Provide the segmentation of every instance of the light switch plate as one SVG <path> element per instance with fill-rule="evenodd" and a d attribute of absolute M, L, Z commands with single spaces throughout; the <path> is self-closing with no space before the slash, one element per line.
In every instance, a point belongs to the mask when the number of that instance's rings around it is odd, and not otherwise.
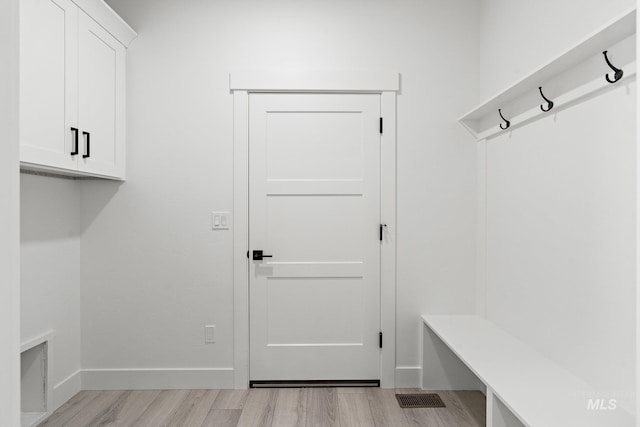
<path fill-rule="evenodd" d="M 212 229 L 215 230 L 228 230 L 230 227 L 230 213 L 227 211 L 216 211 L 211 213 Z"/>
<path fill-rule="evenodd" d="M 215 343 L 215 325 L 205 325 L 205 343 Z"/>

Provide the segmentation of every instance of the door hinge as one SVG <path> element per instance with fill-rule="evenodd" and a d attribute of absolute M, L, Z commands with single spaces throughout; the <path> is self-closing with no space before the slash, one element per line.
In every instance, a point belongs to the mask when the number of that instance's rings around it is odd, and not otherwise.
<path fill-rule="evenodd" d="M 382 134 L 383 132 L 383 119 L 384 118 L 380 117 L 379 122 L 379 133 Z"/>
<path fill-rule="evenodd" d="M 379 229 L 379 239 L 382 243 L 383 239 L 383 235 L 384 229 L 385 228 L 388 226 L 385 224 L 380 224 Z"/>
<path fill-rule="evenodd" d="M 381 332 L 379 332 L 379 348 L 382 349 L 383 347 L 383 333 Z"/>

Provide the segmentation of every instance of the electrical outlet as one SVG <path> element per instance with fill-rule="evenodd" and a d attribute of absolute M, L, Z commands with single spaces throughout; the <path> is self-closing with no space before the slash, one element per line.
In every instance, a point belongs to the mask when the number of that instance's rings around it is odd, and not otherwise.
<path fill-rule="evenodd" d="M 215 343 L 215 325 L 205 325 L 205 342 L 206 344 L 211 343 Z"/>

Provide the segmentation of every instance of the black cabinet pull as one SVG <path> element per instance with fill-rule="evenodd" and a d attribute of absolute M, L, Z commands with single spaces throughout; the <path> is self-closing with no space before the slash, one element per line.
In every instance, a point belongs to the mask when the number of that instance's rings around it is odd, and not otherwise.
<path fill-rule="evenodd" d="M 71 156 L 80 154 L 79 153 L 78 129 L 74 127 L 69 128 L 71 129 L 71 130 L 74 134 L 74 140 L 73 151 L 70 152 Z"/>
<path fill-rule="evenodd" d="M 89 158 L 90 156 L 90 133 L 88 132 L 82 131 L 84 137 L 85 135 L 86 139 L 86 153 L 81 157 L 85 158 Z"/>

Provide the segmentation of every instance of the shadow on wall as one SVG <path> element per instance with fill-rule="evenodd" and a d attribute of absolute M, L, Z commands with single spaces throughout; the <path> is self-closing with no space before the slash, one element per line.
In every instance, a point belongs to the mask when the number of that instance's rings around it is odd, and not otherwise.
<path fill-rule="evenodd" d="M 93 187 L 100 197 L 95 197 L 95 201 L 100 201 L 100 203 L 93 203 L 91 211 L 82 210 L 81 201 L 81 188 L 87 181 L 62 177 L 44 176 L 21 173 L 21 243 L 25 243 L 49 241 L 80 237 L 83 230 L 83 225 L 91 222 L 83 221 L 83 217 L 93 218 L 112 199 L 119 189 L 122 183 L 117 181 L 96 180 L 91 182 L 101 183 Z"/>
<path fill-rule="evenodd" d="M 125 184 L 123 181 L 105 180 L 100 179 L 98 180 L 85 180 L 79 182 L 82 197 L 81 224 L 81 232 L 84 234 L 100 214 Z M 90 197 L 90 202 L 85 201 Z"/>

